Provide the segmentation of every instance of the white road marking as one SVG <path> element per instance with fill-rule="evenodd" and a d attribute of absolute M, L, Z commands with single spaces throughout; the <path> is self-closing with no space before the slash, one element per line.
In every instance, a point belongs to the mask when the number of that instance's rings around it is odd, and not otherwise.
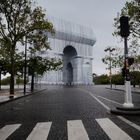
<path fill-rule="evenodd" d="M 96 97 L 92 94 L 93 93 L 83 89 L 78 89 L 80 90 L 87 93 L 92 97 L 98 102 L 105 108 L 109 111 L 110 111 L 110 108 L 102 102 Z"/>
<path fill-rule="evenodd" d="M 22 125 L 20 124 L 11 124 L 13 125 L 8 125 L 4 126 L 1 130 L 0 128 L 0 140 L 5 140 L 7 138 L 16 130 Z"/>
<path fill-rule="evenodd" d="M 111 100 L 101 96 L 96 96 L 98 97 L 108 101 L 119 105 L 123 105 L 122 104 L 117 102 L 113 100 Z"/>
<path fill-rule="evenodd" d="M 68 132 L 68 140 L 89 140 L 88 134 L 87 133 L 85 129 L 81 120 L 72 120 L 74 121 L 69 121 L 67 122 Z"/>
<path fill-rule="evenodd" d="M 96 120 L 100 126 L 105 132 L 109 137 L 111 140 L 133 140 L 129 135 L 122 130 L 114 123 L 109 119 L 108 118 L 104 118 L 102 119 L 96 119 Z"/>
<path fill-rule="evenodd" d="M 140 126 L 139 126 L 132 122 L 121 116 L 117 116 L 117 117 L 129 125 L 133 127 L 139 131 L 140 131 Z"/>
<path fill-rule="evenodd" d="M 44 122 L 42 123 L 37 123 L 36 125 L 26 140 L 46 140 L 48 136 L 52 122 Z"/>

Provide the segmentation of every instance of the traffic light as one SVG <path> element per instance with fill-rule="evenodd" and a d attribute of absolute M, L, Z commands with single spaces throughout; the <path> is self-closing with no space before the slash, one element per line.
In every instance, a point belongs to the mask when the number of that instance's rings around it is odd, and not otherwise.
<path fill-rule="evenodd" d="M 130 67 L 134 62 L 134 58 L 128 58 L 128 63 Z"/>
<path fill-rule="evenodd" d="M 120 19 L 120 35 L 123 37 L 128 37 L 130 32 L 129 31 L 129 26 L 128 17 L 124 16 L 123 15 Z"/>

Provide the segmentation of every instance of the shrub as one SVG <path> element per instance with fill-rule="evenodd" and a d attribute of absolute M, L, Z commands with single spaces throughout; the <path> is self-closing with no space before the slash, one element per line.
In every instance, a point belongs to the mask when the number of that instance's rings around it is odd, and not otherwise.
<path fill-rule="evenodd" d="M 2 85 L 9 85 L 10 83 L 10 77 L 5 77 L 7 78 L 2 79 L 1 82 Z"/>

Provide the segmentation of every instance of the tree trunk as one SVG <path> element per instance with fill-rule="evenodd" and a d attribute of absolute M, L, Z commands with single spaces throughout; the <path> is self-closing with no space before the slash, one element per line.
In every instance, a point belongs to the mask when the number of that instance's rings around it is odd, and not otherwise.
<path fill-rule="evenodd" d="M 31 84 L 31 91 L 35 90 L 34 89 L 34 72 L 32 73 Z"/>
<path fill-rule="evenodd" d="M 10 82 L 10 96 L 13 96 L 14 94 L 14 74 L 11 73 Z"/>
<path fill-rule="evenodd" d="M 14 80 L 15 70 L 14 66 L 15 68 L 14 61 L 14 47 L 13 45 L 11 52 L 11 71 L 10 75 L 11 73 L 10 82 L 10 97 L 12 98 L 14 94 Z"/>
<path fill-rule="evenodd" d="M 136 85 L 134 83 L 133 85 L 134 89 Z"/>
<path fill-rule="evenodd" d="M 1 89 L 1 67 L 0 69 L 0 91 Z"/>

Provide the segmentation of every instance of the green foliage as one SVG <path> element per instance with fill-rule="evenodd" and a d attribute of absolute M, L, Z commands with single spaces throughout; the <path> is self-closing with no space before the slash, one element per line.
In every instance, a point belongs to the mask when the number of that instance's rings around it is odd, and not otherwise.
<path fill-rule="evenodd" d="M 10 83 L 10 77 L 7 77 L 3 79 L 2 78 L 1 83 L 3 85 L 9 85 Z M 16 80 L 16 84 L 24 84 L 24 79 L 22 78 L 17 78 Z"/>
<path fill-rule="evenodd" d="M 4 67 L 7 70 L 3 70 L 3 72 L 7 72 L 7 71 L 11 74 L 10 87 L 10 93 L 14 95 L 14 77 L 17 73 L 19 69 L 21 66 L 22 59 L 19 57 L 23 57 L 19 54 L 18 55 L 18 50 L 17 46 L 20 44 L 24 45 L 26 43 L 25 40 L 25 36 L 28 44 L 33 45 L 36 50 L 41 50 L 42 48 L 49 49 L 48 39 L 46 33 L 54 33 L 53 25 L 45 18 L 45 11 L 40 7 L 38 7 L 32 6 L 32 1 L 30 0 L 1 0 L 0 3 L 0 42 L 1 50 L 3 50 L 4 51 L 0 51 L 1 55 L 0 59 L 5 62 Z"/>
<path fill-rule="evenodd" d="M 59 69 L 62 63 L 60 60 L 57 60 L 53 58 L 47 59 L 48 58 L 43 58 L 39 56 L 36 56 L 34 53 L 34 56 L 30 56 L 29 61 L 28 59 L 28 63 L 27 65 L 29 69 L 29 76 L 30 74 L 32 78 L 31 83 L 31 91 L 35 90 L 34 89 L 34 77 L 38 75 L 41 76 L 39 75 L 43 75 L 44 72 L 52 70 L 56 70 Z"/>
<path fill-rule="evenodd" d="M 140 70 L 140 54 L 139 56 L 140 52 L 139 50 L 140 46 L 139 44 L 140 32 L 140 1 L 138 0 L 130 0 L 132 1 L 127 1 L 124 6 L 121 10 L 120 13 L 118 13 L 116 18 L 114 18 L 114 24 L 115 30 L 113 34 L 113 35 L 118 36 L 120 36 L 120 21 L 119 21 L 121 16 L 127 16 L 129 17 L 130 31 L 131 34 L 130 35 L 128 38 L 130 42 L 130 46 L 129 44 L 128 49 L 129 57 L 133 57 L 134 59 L 134 64 L 130 67 L 131 71 L 132 69 L 136 70 Z M 122 62 L 122 66 L 123 64 L 123 55 L 119 54 L 117 59 L 115 60 L 120 60 L 116 63 L 121 62 Z M 103 59 L 107 59 L 106 57 Z M 112 61 L 114 64 L 113 60 Z M 122 67 L 121 64 L 120 66 Z"/>
<path fill-rule="evenodd" d="M 27 63 L 29 70 L 29 75 L 32 75 L 33 73 L 37 75 L 43 75 L 44 72 L 52 70 L 56 70 L 59 69 L 60 65 L 61 67 L 62 61 L 54 59 L 54 58 L 49 59 L 40 57 L 41 56 L 33 56 L 35 57 L 30 57 L 28 61 L 28 65 Z"/>
<path fill-rule="evenodd" d="M 8 73 L 11 73 L 11 66 L 10 62 L 9 55 L 7 55 L 7 51 L 6 53 L 5 48 L 1 47 L 3 48 L 0 48 L 0 62 L 2 74 L 5 75 Z M 17 51 L 14 55 L 15 71 L 14 75 L 17 75 L 18 72 L 22 72 L 21 71 L 23 67 L 23 63 L 24 65 L 23 60 L 23 53 L 18 53 Z"/>
<path fill-rule="evenodd" d="M 124 77 L 123 79 L 122 74 L 114 74 L 116 75 L 112 75 L 112 84 L 119 85 L 124 85 Z"/>
<path fill-rule="evenodd" d="M 139 70 L 139 66 L 140 62 L 138 58 L 139 58 L 140 51 L 139 50 L 140 46 L 138 42 L 140 41 L 138 41 L 140 37 L 140 1 L 138 0 L 130 0 L 132 1 L 127 1 L 116 18 L 114 18 L 114 24 L 115 30 L 113 34 L 113 35 L 118 36 L 120 36 L 120 24 L 119 20 L 121 16 L 128 16 L 129 18 L 130 32 L 130 36 L 127 38 L 131 41 L 129 47 L 129 56 L 134 57 L 135 61 L 134 64 L 135 70 Z"/>
<path fill-rule="evenodd" d="M 134 62 L 135 60 L 133 67 L 134 70 L 140 70 L 140 55 L 139 55 L 135 58 Z"/>
<path fill-rule="evenodd" d="M 134 58 L 134 63 L 130 68 L 130 70 L 136 70 L 134 71 L 139 70 L 140 70 L 140 54 L 139 56 L 140 52 L 140 46 L 138 42 L 138 39 L 133 39 L 135 40 L 132 40 L 131 44 L 129 46 L 129 56 Z"/>
<path fill-rule="evenodd" d="M 130 71 L 130 76 L 132 86 L 133 85 L 139 85 L 140 83 L 140 72 L 138 71 L 132 71 L 131 73 Z"/>
<path fill-rule="evenodd" d="M 112 52 L 109 52 L 109 55 L 106 55 L 103 59 L 102 57 L 102 62 L 107 65 L 107 69 L 109 69 L 110 68 L 110 64 L 111 64 L 111 68 L 115 68 L 118 67 L 120 67 L 118 68 L 123 67 L 123 59 L 122 50 L 118 47 L 109 47 L 110 49 L 114 48 L 116 49 Z"/>
<path fill-rule="evenodd" d="M 18 84 L 19 86 L 19 84 L 23 85 L 24 83 L 24 79 L 22 78 L 17 78 L 16 80 L 16 84 Z M 27 82 L 28 84 L 28 81 Z"/>
<path fill-rule="evenodd" d="M 95 84 L 109 84 L 109 79 L 108 75 L 103 75 L 97 76 L 98 75 L 94 76 L 93 81 Z"/>
<path fill-rule="evenodd" d="M 8 77 L 1 80 L 1 85 L 9 85 L 10 83 L 10 77 Z"/>
<path fill-rule="evenodd" d="M 129 3 L 128 0 L 125 4 L 125 5 L 122 9 L 118 16 L 119 17 L 117 17 L 114 19 L 115 23 L 114 25 L 116 29 L 114 33 L 114 35 L 120 35 L 119 32 L 119 20 L 120 16 L 129 16 L 130 20 L 130 30 L 132 37 L 136 37 L 136 38 L 138 37 L 139 39 L 140 35 L 140 1 L 138 0 L 131 0 Z"/>
<path fill-rule="evenodd" d="M 108 75 L 103 75 L 105 74 L 98 76 L 95 74 L 93 76 L 93 82 L 96 84 L 109 84 L 110 83 Z M 140 83 L 140 72 L 138 71 L 134 71 L 130 72 L 130 75 L 131 85 L 136 86 L 134 85 L 139 85 Z M 113 74 L 112 77 L 112 84 L 119 85 L 124 85 L 124 78 L 123 78 L 121 73 L 117 74 Z"/>

